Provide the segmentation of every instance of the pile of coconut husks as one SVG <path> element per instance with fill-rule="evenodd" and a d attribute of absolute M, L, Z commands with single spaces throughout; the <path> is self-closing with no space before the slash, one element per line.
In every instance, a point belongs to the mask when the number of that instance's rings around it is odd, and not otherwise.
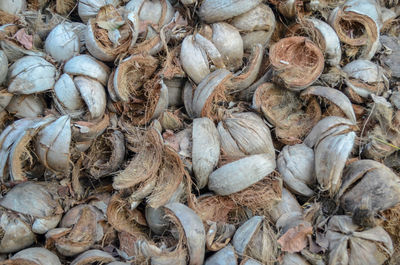
<path fill-rule="evenodd" d="M 0 265 L 82 265 L 86 264 L 227 265 L 281 264 L 286 265 L 400 265 L 400 2 L 395 0 L 48 0 L 0 0 Z"/>

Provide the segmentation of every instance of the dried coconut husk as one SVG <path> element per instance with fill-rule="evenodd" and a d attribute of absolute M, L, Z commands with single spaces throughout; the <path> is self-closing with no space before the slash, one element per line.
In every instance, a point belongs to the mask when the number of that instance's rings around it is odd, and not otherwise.
<path fill-rule="evenodd" d="M 236 208 L 236 203 L 227 196 L 213 195 L 209 194 L 205 194 L 196 198 L 192 194 L 192 198 L 189 202 L 189 207 L 193 209 L 196 213 L 203 221 L 205 223 L 208 221 L 214 222 L 227 223 L 229 222 L 229 213 Z"/>
<path fill-rule="evenodd" d="M 400 228 L 398 224 L 399 224 L 400 220 L 400 204 L 398 204 L 393 207 L 389 209 L 384 210 L 379 213 L 381 217 L 378 222 L 378 224 L 384 228 L 386 232 L 390 234 L 395 245 L 398 245 L 400 242 Z"/>
<path fill-rule="evenodd" d="M 269 53 L 270 62 L 274 70 L 274 78 L 276 82 L 291 90 L 298 91 L 302 90 L 310 85 L 319 78 L 324 68 L 324 57 L 322 52 L 316 44 L 307 38 L 298 36 L 283 38 L 275 44 L 271 46 Z"/>
<path fill-rule="evenodd" d="M 340 201 L 343 208 L 347 211 L 353 213 L 353 220 L 360 224 L 364 223 L 364 220 L 372 216 L 379 211 L 390 209 L 400 202 L 400 186 L 398 176 L 386 166 L 378 162 L 371 160 L 359 160 L 347 166 L 343 176 L 343 183 L 336 197 L 341 200 Z"/>
<path fill-rule="evenodd" d="M 329 191 L 329 196 L 332 197 L 338 192 L 342 181 L 341 176 L 342 171 L 353 147 L 356 135 L 354 131 L 355 127 L 350 120 L 348 120 L 335 116 L 331 116 L 323 119 L 315 126 L 304 141 L 304 143 L 310 147 L 314 147 L 315 161 L 315 169 L 317 180 L 320 185 L 320 191 Z"/>
<path fill-rule="evenodd" d="M 227 246 L 231 240 L 236 230 L 234 225 L 232 224 L 220 222 L 207 221 L 206 224 L 204 224 L 206 232 L 206 246 L 207 250 L 212 251 L 217 251 Z"/>
<path fill-rule="evenodd" d="M 238 205 L 246 207 L 256 214 L 263 214 L 278 204 L 282 196 L 282 180 L 280 175 L 278 172 L 274 171 L 266 177 L 245 189 L 236 193 L 230 194 L 228 197 L 232 200 Z"/>
<path fill-rule="evenodd" d="M 120 131 L 116 130 L 112 130 L 96 138 L 87 154 L 87 160 L 84 162 L 89 173 L 93 177 L 97 179 L 111 174 L 117 171 L 122 164 L 124 160 L 125 156 L 125 142 L 124 135 Z"/>
<path fill-rule="evenodd" d="M 289 36 L 304 36 L 309 38 L 315 43 L 316 43 L 321 50 L 324 54 L 326 63 L 333 66 L 339 65 L 341 58 L 341 48 L 339 39 L 335 31 L 326 23 L 321 20 L 313 18 L 305 18 L 298 23 L 290 27 L 287 34 Z"/>
<path fill-rule="evenodd" d="M 354 123 L 356 123 L 356 117 L 351 103 L 349 99 L 340 91 L 332 88 L 321 86 L 313 86 L 308 88 L 300 94 L 304 98 L 310 95 L 321 97 L 328 101 L 332 103 L 337 107 L 346 115 L 348 119 Z"/>
<path fill-rule="evenodd" d="M 98 59 L 105 61 L 113 61 L 117 55 L 125 52 L 135 43 L 139 29 L 138 20 L 137 18 L 132 21 L 128 18 L 124 19 L 121 13 L 112 5 L 106 5 L 101 7 L 95 19 L 89 19 L 87 28 L 88 28 L 85 39 L 86 43 L 86 46 L 91 54 Z"/>
<path fill-rule="evenodd" d="M 226 156 L 240 156 L 258 154 L 266 153 L 275 156 L 275 150 L 272 141 L 270 130 L 261 118 L 257 114 L 249 112 L 244 112 L 242 113 L 235 113 L 225 118 L 224 120 L 220 121 L 217 128 L 220 135 L 222 150 Z"/>
<path fill-rule="evenodd" d="M 140 55 L 133 55 L 121 61 L 116 69 L 114 74 L 110 77 L 109 82 L 108 90 L 110 91 L 112 89 L 118 99 L 114 101 L 122 101 L 126 102 L 133 98 L 140 98 L 140 94 L 143 93 L 140 88 L 154 73 L 158 66 L 158 60 L 150 55 Z"/>
<path fill-rule="evenodd" d="M 83 252 L 87 250 L 95 244 L 95 242 L 101 240 L 102 230 L 100 235 L 99 232 L 99 225 L 97 219 L 97 213 L 93 208 L 89 207 L 82 207 L 75 221 L 70 228 L 66 227 L 61 228 L 57 228 L 49 231 L 46 235 L 46 245 L 50 247 L 50 246 L 54 245 L 59 253 L 65 256 L 73 256 Z"/>
<path fill-rule="evenodd" d="M 76 5 L 76 0 L 56 0 L 56 4 L 55 9 L 57 13 L 61 15 L 65 15 L 69 13 Z"/>
<path fill-rule="evenodd" d="M 16 25 L 10 24 L 6 24 L 0 27 L 0 46 L 3 51 L 6 55 L 8 59 L 11 63 L 27 55 L 32 55 L 45 57 L 46 54 L 37 50 L 33 45 L 33 42 L 27 44 L 31 46 L 30 49 L 25 48 L 23 44 L 22 44 L 14 37 L 16 33 L 20 30 L 24 30 L 26 35 L 25 27 L 24 29 Z"/>
<path fill-rule="evenodd" d="M 237 254 L 240 256 L 251 257 L 263 263 L 261 264 L 273 264 L 277 261 L 278 251 L 277 237 L 273 229 L 265 219 L 261 216 L 254 216 L 248 220 L 238 228 L 235 234 L 232 242 Z"/>
<path fill-rule="evenodd" d="M 0 10 L 0 25 L 11 24 L 18 24 L 18 23 L 20 20 L 21 19 L 17 16 L 6 12 L 2 10 Z"/>
<path fill-rule="evenodd" d="M 341 6 L 334 9 L 330 15 L 329 22 L 335 30 L 340 40 L 344 43 L 343 48 L 347 56 L 354 59 L 355 57 L 368 60 L 372 58 L 376 52 L 379 46 L 379 40 L 381 21 L 379 4 L 374 0 L 367 0 L 360 2 L 356 0 L 348 0 Z"/>
<path fill-rule="evenodd" d="M 345 265 L 350 264 L 364 264 L 368 265 L 379 264 L 383 264 L 393 253 L 393 246 L 392 241 L 388 233 L 383 228 L 378 226 L 371 229 L 363 230 L 352 222 L 351 217 L 347 216 L 333 216 L 329 221 L 324 241 L 328 241 L 329 247 L 329 264 L 331 265 L 340 263 Z"/>
<path fill-rule="evenodd" d="M 400 121 L 400 112 L 395 110 L 389 102 L 385 98 L 372 95 L 373 102 L 370 106 L 370 114 L 372 125 L 372 129 L 368 133 L 366 143 L 362 150 L 364 157 L 379 160 L 389 156 L 398 150 L 397 146 L 400 146 L 400 131 L 397 129 Z"/>
<path fill-rule="evenodd" d="M 286 144 L 293 144 L 300 143 L 303 138 L 314 126 L 321 118 L 321 110 L 317 100 L 313 98 L 305 106 L 305 102 L 300 100 L 298 96 L 293 92 L 278 87 L 271 83 L 264 83 L 258 87 L 253 96 L 253 108 L 262 113 L 267 120 L 276 127 L 275 130 L 275 134 L 279 141 Z"/>
<path fill-rule="evenodd" d="M 114 178 L 113 187 L 117 190 L 131 188 L 141 183 L 156 177 L 157 173 L 162 162 L 163 150 L 163 145 L 162 140 L 158 132 L 154 129 L 150 128 L 146 133 L 140 148 L 134 158 L 130 162 L 128 166 L 116 176 Z"/>
<path fill-rule="evenodd" d="M 280 13 L 285 17 L 291 19 L 295 18 L 297 16 L 301 16 L 300 12 L 302 11 L 303 6 L 303 2 L 298 0 L 269 0 L 270 3 L 275 5 Z"/>
<path fill-rule="evenodd" d="M 10 181 L 26 181 L 28 177 L 28 173 L 34 169 L 34 156 L 32 156 L 29 146 L 33 138 L 42 127 L 54 120 L 54 116 L 47 116 L 43 118 L 21 119 L 8 126 L 2 133 L 0 136 L 0 181 L 5 182 L 8 175 Z"/>
<path fill-rule="evenodd" d="M 122 117 L 124 119 L 128 120 L 137 126 L 148 124 L 153 118 L 158 118 L 165 110 L 168 106 L 168 88 L 161 79 L 157 75 L 155 77 L 147 81 L 143 86 L 138 92 L 137 96 L 126 103 L 122 102 L 114 103 L 113 106 Z"/>
<path fill-rule="evenodd" d="M 182 129 L 184 125 L 183 120 L 182 113 L 178 110 L 174 111 L 170 110 L 167 110 L 162 113 L 158 120 L 159 120 L 161 125 L 164 130 L 169 130 L 176 131 Z"/>
<path fill-rule="evenodd" d="M 145 217 L 139 210 L 135 209 L 132 210 L 127 200 L 123 199 L 119 193 L 115 193 L 111 198 L 107 208 L 107 219 L 108 221 L 114 229 L 121 233 L 127 233 L 138 238 L 145 236 L 144 230 L 146 225 Z"/>

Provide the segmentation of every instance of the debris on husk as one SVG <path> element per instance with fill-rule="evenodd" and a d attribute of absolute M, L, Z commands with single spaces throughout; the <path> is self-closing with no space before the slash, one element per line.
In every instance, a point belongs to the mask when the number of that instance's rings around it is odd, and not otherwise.
<path fill-rule="evenodd" d="M 223 264 L 350 265 L 398 264 L 400 258 L 400 2 L 395 0 L 61 0 L 0 0 L 0 265 L 166 264 L 213 265 Z"/>

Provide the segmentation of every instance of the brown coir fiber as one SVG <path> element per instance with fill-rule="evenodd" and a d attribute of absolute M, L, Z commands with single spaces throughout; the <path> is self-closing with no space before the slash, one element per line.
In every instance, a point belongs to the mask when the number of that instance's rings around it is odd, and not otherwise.
<path fill-rule="evenodd" d="M 306 37 L 295 36 L 282 39 L 275 44 L 270 49 L 270 61 L 275 71 L 275 80 L 279 83 L 290 89 L 297 90 L 301 90 L 311 85 L 322 73 L 324 66 L 324 57 L 322 52 L 316 44 Z"/>

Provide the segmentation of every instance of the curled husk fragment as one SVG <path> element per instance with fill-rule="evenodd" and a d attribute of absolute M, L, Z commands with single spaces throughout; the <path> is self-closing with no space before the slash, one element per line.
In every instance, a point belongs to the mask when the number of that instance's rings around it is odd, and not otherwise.
<path fill-rule="evenodd" d="M 33 118 L 42 116 L 44 112 L 45 107 L 45 103 L 43 99 L 40 95 L 31 94 L 29 95 L 14 95 L 7 106 L 6 109 L 8 112 L 18 118 Z"/>
<path fill-rule="evenodd" d="M 277 258 L 278 248 L 276 240 L 276 236 L 272 228 L 265 219 L 261 216 L 253 216 L 238 228 L 233 238 L 232 243 L 235 249 L 236 253 L 240 256 L 246 256 L 251 257 L 265 264 L 274 264 Z"/>
<path fill-rule="evenodd" d="M 63 211 L 60 205 L 56 199 L 54 188 L 56 186 L 51 186 L 52 184 L 32 182 L 25 182 L 16 186 L 7 193 L 0 201 L 0 206 L 4 207 L 4 208 L 29 217 L 32 221 L 32 230 L 34 233 L 43 234 L 57 226 L 62 216 Z"/>
<path fill-rule="evenodd" d="M 381 23 L 380 10 L 379 4 L 374 0 L 368 0 L 360 2 L 356 0 L 349 0 L 339 7 L 337 7 L 330 13 L 329 22 L 335 30 L 340 40 L 345 44 L 344 48 L 348 56 L 369 60 L 373 57 L 379 47 L 379 39 Z"/>
<path fill-rule="evenodd" d="M 186 206 L 180 203 L 171 203 L 164 206 L 166 211 L 166 215 L 174 216 L 176 221 L 175 224 L 181 226 L 183 230 L 186 241 L 187 249 L 188 247 L 189 260 L 188 264 L 193 265 L 199 265 L 203 264 L 205 251 L 205 233 L 203 224 L 201 220 L 197 214 L 193 210 Z"/>
<path fill-rule="evenodd" d="M 72 123 L 72 139 L 76 142 L 75 147 L 77 147 L 82 144 L 84 146 L 89 144 L 82 152 L 86 151 L 90 146 L 92 140 L 93 140 L 102 134 L 106 129 L 110 123 L 110 117 L 108 114 L 104 114 L 104 116 L 100 119 L 95 120 L 91 121 L 77 121 Z"/>
<path fill-rule="evenodd" d="M 85 23 L 91 18 L 95 17 L 99 11 L 102 6 L 109 5 L 117 6 L 120 4 L 120 0 L 80 0 L 78 6 L 78 12 L 79 16 L 84 23 Z"/>
<path fill-rule="evenodd" d="M 45 248 L 39 247 L 31 247 L 33 248 L 28 248 L 20 251 L 13 255 L 10 259 L 6 261 L 4 265 L 19 265 L 17 264 L 23 265 L 27 264 L 38 265 L 61 265 L 61 263 L 57 255 L 50 251 Z"/>
<path fill-rule="evenodd" d="M 360 227 L 352 222 L 351 216 L 333 216 L 330 220 L 327 228 L 328 230 L 325 236 L 329 243 L 329 265 L 338 264 L 364 264 L 369 265 L 382 264 L 394 253 L 392 241 L 389 235 L 382 227 L 378 226 L 373 228 L 360 231 Z"/>
<path fill-rule="evenodd" d="M 297 35 L 304 36 L 309 38 L 315 43 L 316 43 L 321 50 L 324 54 L 326 63 L 332 66 L 338 66 L 341 60 L 341 48 L 339 39 L 336 33 L 332 27 L 328 24 L 319 19 L 313 18 L 305 18 L 299 23 L 289 28 L 289 35 Z"/>
<path fill-rule="evenodd" d="M 357 103 L 363 103 L 364 99 L 367 99 L 370 94 L 374 94 L 380 96 L 384 92 L 385 86 L 385 78 L 384 73 L 382 67 L 368 60 L 358 59 L 360 60 L 355 60 L 349 63 L 343 67 L 343 71 L 347 74 L 345 81 L 347 87 L 345 88 L 346 92 L 351 100 Z"/>
<path fill-rule="evenodd" d="M 310 148 L 303 144 L 297 144 L 292 146 L 288 145 L 283 148 L 280 153 L 277 160 L 277 166 L 279 171 L 282 175 L 283 180 L 286 186 L 295 193 L 301 195 L 310 197 L 314 195 L 314 191 L 308 186 L 312 186 L 315 182 L 315 174 L 314 169 L 315 165 L 314 160 L 314 151 Z"/>
<path fill-rule="evenodd" d="M 349 99 L 340 91 L 339 90 L 328 87 L 320 86 L 313 86 L 306 89 L 306 90 L 301 93 L 301 97 L 304 97 L 310 95 L 321 97 L 336 105 L 343 112 L 347 118 L 355 124 L 356 122 L 356 117 L 351 103 Z"/>
<path fill-rule="evenodd" d="M 132 98 L 138 98 L 141 92 L 141 88 L 144 83 L 151 77 L 156 70 L 158 65 L 158 60 L 150 55 L 146 55 L 136 54 L 138 55 L 133 55 L 121 61 L 117 67 L 115 71 L 111 76 L 108 87 L 109 92 L 111 89 L 112 91 L 111 95 L 116 95 L 114 101 L 121 101 L 128 102 Z"/>
<path fill-rule="evenodd" d="M 52 245 L 53 243 L 59 253 L 65 256 L 74 256 L 87 250 L 97 242 L 102 240 L 104 233 L 101 221 L 104 220 L 104 216 L 101 211 L 92 205 L 82 204 L 70 209 L 64 216 L 62 220 L 59 228 L 56 228 L 47 232 L 46 236 L 47 244 Z"/>
<path fill-rule="evenodd" d="M 89 19 L 85 39 L 85 43 L 88 50 L 93 56 L 102 61 L 112 61 L 121 53 L 126 52 L 129 48 L 135 44 L 139 30 L 139 19 L 133 14 L 128 15 L 126 20 L 122 15 L 113 5 L 107 5 L 102 7 L 101 7 L 95 19 Z"/>
<path fill-rule="evenodd" d="M 0 253 L 8 253 L 15 252 L 30 246 L 34 243 L 35 239 L 35 235 L 32 231 L 30 226 L 28 222 L 14 213 L 0 209 L 0 230 L 2 235 L 0 241 Z"/>
<path fill-rule="evenodd" d="M 362 152 L 363 156 L 370 159 L 379 160 L 387 157 L 397 151 L 396 146 L 400 145 L 400 133 L 398 129 L 399 117 L 400 112 L 395 110 L 392 105 L 384 98 L 379 96 L 371 95 L 372 101 L 370 110 L 371 120 L 374 124 L 368 134 L 368 139 Z"/>
<path fill-rule="evenodd" d="M 99 250 L 95 249 L 91 249 L 91 250 L 86 251 L 75 258 L 71 263 L 71 265 L 82 265 L 96 263 L 106 263 L 108 264 L 116 260 L 115 259 L 111 254 L 110 254 L 104 251 Z"/>
<path fill-rule="evenodd" d="M 232 245 L 227 245 L 227 246 L 217 252 L 207 259 L 204 264 L 207 265 L 217 265 L 221 264 L 232 265 L 237 265 L 237 259 L 235 251 Z"/>
<path fill-rule="evenodd" d="M 209 177 L 208 188 L 217 194 L 222 195 L 227 195 L 241 191 L 261 180 L 268 175 L 275 169 L 276 165 L 274 156 L 270 154 L 260 154 L 258 155 L 252 155 L 230 163 L 223 166 L 213 172 Z"/>
<path fill-rule="evenodd" d="M 123 133 L 117 130 L 113 130 L 103 134 L 99 137 L 97 137 L 92 145 L 88 154 L 88 159 L 87 168 L 91 176 L 97 179 L 111 174 L 117 171 L 122 164 L 124 160 L 125 156 L 125 139 Z"/>
<path fill-rule="evenodd" d="M 9 70 L 7 78 L 8 82 L 8 91 L 12 93 L 21 94 L 31 94 L 35 93 L 42 92 L 52 89 L 55 83 L 57 75 L 58 75 L 57 70 L 53 65 L 41 57 L 37 56 L 26 56 L 13 63 Z"/>
<path fill-rule="evenodd" d="M 250 1 L 242 0 L 221 0 L 223 1 L 215 0 L 207 0 L 202 2 L 199 11 L 199 17 L 208 23 L 216 22 L 225 20 L 242 14 L 252 9 L 262 2 L 259 0 L 248 0 Z"/>
<path fill-rule="evenodd" d="M 5 53 L 1 50 L 0 51 L 0 85 L 3 84 L 3 83 L 6 79 L 8 71 L 8 59 Z"/>
<path fill-rule="evenodd" d="M 0 179 L 2 182 L 6 181 L 8 176 L 10 181 L 26 181 L 29 175 L 35 167 L 34 158 L 31 154 L 28 146 L 33 138 L 42 127 L 54 120 L 54 116 L 47 116 L 43 118 L 27 118 L 18 120 L 4 129 L 0 136 Z"/>
<path fill-rule="evenodd" d="M 38 134 L 36 142 L 36 152 L 41 162 L 48 168 L 56 172 L 64 172 L 68 171 L 69 167 L 70 150 L 71 138 L 71 124 L 69 116 L 62 116 L 53 122 L 45 126 Z"/>
<path fill-rule="evenodd" d="M 322 52 L 317 45 L 306 37 L 295 36 L 281 39 L 278 42 L 271 46 L 269 53 L 270 62 L 275 72 L 274 77 L 276 82 L 291 90 L 298 91 L 302 90 L 309 86 L 318 79 L 322 72 L 324 67 L 324 57 Z"/>
<path fill-rule="evenodd" d="M 340 200 L 342 207 L 347 211 L 353 213 L 353 220 L 360 224 L 362 224 L 364 218 L 372 217 L 379 211 L 385 210 L 393 207 L 400 202 L 400 186 L 397 175 L 390 169 L 381 163 L 371 160 L 360 160 L 350 164 L 345 170 L 343 175 L 343 183 L 337 195 Z"/>
<path fill-rule="evenodd" d="M 193 96 L 193 100 L 191 106 L 193 113 L 197 117 L 208 117 L 212 119 L 218 118 L 218 110 L 221 110 L 219 104 L 227 101 L 226 99 L 227 95 L 225 95 L 227 82 L 231 79 L 232 75 L 228 70 L 224 69 L 218 69 L 206 76 L 197 87 L 194 92 Z"/>
<path fill-rule="evenodd" d="M 249 112 L 242 113 L 234 113 L 218 123 L 218 131 L 220 135 L 222 149 L 225 155 L 235 157 L 258 154 L 270 154 L 271 156 L 275 156 L 275 150 L 273 145 L 270 131 L 264 122 L 257 114 Z"/>
<path fill-rule="evenodd" d="M 253 108 L 260 112 L 271 124 L 275 126 L 275 134 L 280 142 L 287 144 L 291 144 L 300 143 L 303 138 L 314 126 L 321 118 L 321 109 L 316 99 L 315 98 L 311 98 L 308 103 L 301 100 L 299 98 L 294 92 L 278 87 L 271 83 L 264 83 L 258 86 L 253 96 Z"/>
<path fill-rule="evenodd" d="M 230 23 L 239 30 L 241 34 L 243 41 L 243 48 L 247 50 L 251 49 L 255 44 L 260 43 L 264 48 L 268 44 L 271 37 L 275 29 L 276 23 L 274 14 L 269 6 L 264 4 L 261 4 L 247 12 L 235 17 Z M 262 36 L 262 39 L 257 37 Z"/>
<path fill-rule="evenodd" d="M 57 25 L 49 34 L 46 39 L 45 43 L 45 47 L 46 53 L 50 54 L 57 62 L 62 62 L 68 60 L 74 56 L 79 54 L 80 48 L 79 36 L 75 33 L 73 24 L 68 22 L 64 22 L 64 23 Z"/>
<path fill-rule="evenodd" d="M 341 119 L 336 119 L 339 117 L 331 116 L 320 121 L 313 129 L 304 141 L 309 147 L 314 147 L 315 161 L 315 169 L 316 177 L 322 191 L 329 191 L 329 194 L 332 198 L 338 191 L 342 182 L 342 172 L 348 157 L 353 147 L 356 135 L 354 131 L 354 125 L 347 125 L 353 123 L 348 120 L 340 123 Z"/>
<path fill-rule="evenodd" d="M 193 170 L 197 184 L 198 188 L 203 188 L 207 185 L 209 176 L 211 174 L 218 162 L 220 153 L 220 137 L 216 128 L 212 120 L 208 118 L 204 117 L 205 118 L 198 118 L 193 120 L 192 139 L 192 158 Z"/>

